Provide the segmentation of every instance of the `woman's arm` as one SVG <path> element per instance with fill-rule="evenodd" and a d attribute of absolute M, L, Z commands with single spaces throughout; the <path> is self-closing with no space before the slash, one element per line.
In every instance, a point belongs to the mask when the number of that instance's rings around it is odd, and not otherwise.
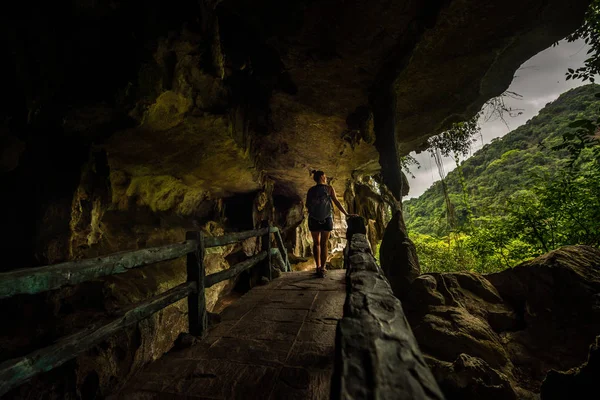
<path fill-rule="evenodd" d="M 331 194 L 332 200 L 334 203 L 340 210 L 344 215 L 348 216 L 350 215 L 344 208 L 337 198 L 335 191 L 333 187 L 334 186 L 330 186 L 331 190 Z"/>

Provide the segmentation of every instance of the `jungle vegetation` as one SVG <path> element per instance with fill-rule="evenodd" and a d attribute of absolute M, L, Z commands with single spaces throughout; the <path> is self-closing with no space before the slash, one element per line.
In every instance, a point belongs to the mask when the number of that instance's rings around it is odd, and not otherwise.
<path fill-rule="evenodd" d="M 502 138 L 495 139 L 464 161 L 469 152 L 470 144 L 479 137 L 476 120 L 454 125 L 452 129 L 430 141 L 430 153 L 439 165 L 443 156 L 453 156 L 458 167 L 437 182 L 418 198 L 403 202 L 404 216 L 409 234 L 416 246 L 423 272 L 473 271 L 487 273 L 505 269 L 564 245 L 579 244 L 600 246 L 600 150 L 598 132 L 600 124 L 600 85 L 591 84 L 568 91 L 542 109 L 538 115 Z M 593 62 L 579 70 L 567 72 L 567 79 L 592 79 L 597 72 Z M 501 110 L 502 105 L 495 104 L 492 109 L 511 113 L 515 110 Z"/>

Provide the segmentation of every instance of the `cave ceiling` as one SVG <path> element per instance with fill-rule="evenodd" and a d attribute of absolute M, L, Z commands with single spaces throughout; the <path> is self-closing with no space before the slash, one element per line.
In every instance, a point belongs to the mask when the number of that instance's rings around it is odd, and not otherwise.
<path fill-rule="evenodd" d="M 353 1 L 293 2 L 297 7 L 277 5 L 271 1 L 225 0 L 222 5 L 245 20 L 279 55 L 285 72 L 297 90 L 292 94 L 275 90 L 270 100 L 272 138 L 261 145 L 269 155 L 268 172 L 280 182 L 286 182 L 299 191 L 310 184 L 307 169 L 320 168 L 336 178 L 340 189 L 352 174 L 372 174 L 380 169 L 372 122 L 371 103 L 382 85 L 392 85 L 396 98 L 396 134 L 399 153 L 404 154 L 422 147 L 426 138 L 441 131 L 451 123 L 466 120 L 477 112 L 485 101 L 500 94 L 509 86 L 515 70 L 529 58 L 568 34 L 580 24 L 587 2 L 535 1 Z"/>
<path fill-rule="evenodd" d="M 309 170 L 322 169 L 331 177 L 338 192 L 342 192 L 351 176 L 378 174 L 383 153 L 404 154 L 423 147 L 426 138 L 474 115 L 486 100 L 502 93 L 510 84 L 514 71 L 525 61 L 580 26 L 588 1 L 535 0 L 371 1 L 244 0 L 152 2 L 97 1 L 51 9 L 49 5 L 39 5 L 37 13 L 22 9 L 22 18 L 2 29 L 15 71 L 9 72 L 9 90 L 22 93 L 28 123 L 49 110 L 59 116 L 63 136 L 106 149 L 113 178 L 113 199 L 116 203 L 135 197 L 140 203 L 156 201 L 150 193 L 163 182 L 170 182 L 171 189 L 160 189 L 161 196 L 180 202 L 187 198 L 189 212 L 200 200 L 259 190 L 267 179 L 274 180 L 276 193 L 301 198 L 312 183 Z M 389 132 L 375 130 L 376 103 L 382 91 L 392 90 L 395 125 Z M 23 36 L 24 21 L 36 31 Z M 19 102 L 12 101 L 3 112 L 10 114 Z M 36 33 L 45 35 L 40 43 L 31 40 Z M 380 139 L 387 135 L 395 139 L 391 142 Z M 86 80 L 93 81 L 83 90 Z"/>

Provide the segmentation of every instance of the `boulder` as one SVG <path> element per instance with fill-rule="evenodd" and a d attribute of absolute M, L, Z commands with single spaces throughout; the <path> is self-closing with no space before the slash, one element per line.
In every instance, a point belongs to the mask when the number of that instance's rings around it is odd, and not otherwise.
<path fill-rule="evenodd" d="M 568 371 L 581 365 L 586 359 L 589 345 L 600 331 L 600 308 L 598 302 L 600 291 L 600 250 L 586 246 L 566 246 L 511 269 L 485 276 L 468 273 L 434 274 L 423 275 L 414 280 L 403 304 L 415 335 L 441 387 L 448 399 L 475 399 L 479 398 L 506 399 L 517 398 L 521 399 L 536 398 L 541 390 L 547 398 L 564 398 L 559 393 L 571 393 L 565 385 L 576 386 L 583 382 L 595 366 L 596 347 L 592 347 L 590 358 L 586 366 L 568 373 L 548 371 Z M 564 386 L 563 392 L 554 388 Z"/>

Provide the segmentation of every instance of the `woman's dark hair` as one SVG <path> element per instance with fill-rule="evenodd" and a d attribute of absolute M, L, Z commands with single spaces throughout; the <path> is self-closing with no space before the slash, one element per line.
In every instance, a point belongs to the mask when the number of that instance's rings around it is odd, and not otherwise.
<path fill-rule="evenodd" d="M 317 170 L 313 170 L 312 172 L 313 176 L 313 180 L 314 179 L 316 183 L 319 183 L 321 179 L 321 177 L 325 174 L 323 171 Z"/>

